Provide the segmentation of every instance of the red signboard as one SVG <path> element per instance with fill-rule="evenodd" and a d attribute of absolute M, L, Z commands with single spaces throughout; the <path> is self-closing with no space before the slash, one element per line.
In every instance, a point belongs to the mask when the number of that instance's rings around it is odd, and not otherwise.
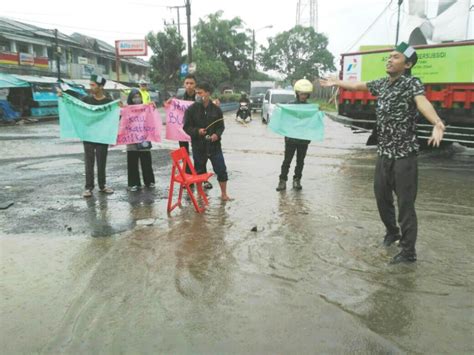
<path fill-rule="evenodd" d="M 115 45 L 118 56 L 147 56 L 147 44 L 146 40 L 116 40 Z"/>

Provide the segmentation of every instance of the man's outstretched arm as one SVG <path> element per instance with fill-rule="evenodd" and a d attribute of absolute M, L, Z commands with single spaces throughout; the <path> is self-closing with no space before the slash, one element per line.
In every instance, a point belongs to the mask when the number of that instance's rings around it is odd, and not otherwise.
<path fill-rule="evenodd" d="M 364 82 L 352 81 L 344 81 L 339 79 L 335 77 L 329 77 L 327 78 L 323 78 L 319 80 L 320 84 L 324 87 L 328 87 L 337 86 L 347 90 L 356 91 L 367 91 L 368 89 L 367 84 Z"/>

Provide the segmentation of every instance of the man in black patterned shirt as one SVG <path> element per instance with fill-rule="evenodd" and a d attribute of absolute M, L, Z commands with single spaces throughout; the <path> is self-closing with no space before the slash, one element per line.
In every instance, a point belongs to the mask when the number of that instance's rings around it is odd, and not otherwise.
<path fill-rule="evenodd" d="M 444 135 L 445 126 L 430 103 L 424 95 L 424 87 L 419 79 L 411 76 L 411 68 L 416 64 L 417 54 L 413 48 L 402 42 L 389 55 L 386 67 L 387 77 L 367 82 L 342 81 L 335 78 L 324 79 L 320 81 L 322 86 L 338 86 L 348 90 L 367 90 L 378 97 L 376 111 L 376 126 L 378 159 L 376 164 L 374 182 L 374 190 L 380 216 L 386 228 L 386 233 L 383 244 L 388 246 L 400 239 L 401 252 L 394 257 L 391 263 L 410 262 L 416 261 L 417 219 L 415 209 L 418 177 L 417 158 L 419 147 L 416 136 L 416 123 L 418 116 L 418 110 L 434 126 L 431 137 L 427 143 L 438 147 Z M 399 229 L 396 222 L 393 191 L 397 197 Z"/>

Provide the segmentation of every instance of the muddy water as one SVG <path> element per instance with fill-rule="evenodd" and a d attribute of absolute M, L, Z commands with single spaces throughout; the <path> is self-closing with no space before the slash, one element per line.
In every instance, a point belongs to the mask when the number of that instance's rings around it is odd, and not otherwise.
<path fill-rule="evenodd" d="M 236 200 L 225 204 L 219 202 L 217 188 L 210 191 L 211 203 L 205 214 L 196 215 L 188 202 L 169 216 L 165 213 L 168 166 L 160 167 L 157 191 L 142 191 L 136 195 L 124 193 L 123 176 L 110 171 L 118 191 L 110 197 L 97 196 L 87 202 L 79 198 L 66 202 L 64 191 L 54 196 L 54 204 L 38 192 L 43 207 L 71 204 L 70 214 L 54 211 L 75 227 L 72 233 L 61 231 L 45 221 L 37 220 L 37 231 L 25 221 L 34 214 L 18 211 L 20 217 L 15 228 L 2 226 L 1 251 L 2 295 L 2 343 L 6 353 L 188 353 L 192 354 L 253 353 L 469 353 L 473 351 L 473 261 L 474 195 L 473 191 L 474 151 L 458 146 L 439 152 L 423 153 L 419 160 L 420 175 L 417 211 L 419 220 L 418 261 L 415 265 L 388 266 L 388 262 L 398 249 L 380 247 L 383 230 L 372 194 L 372 180 L 375 151 L 364 146 L 366 134 L 355 135 L 343 126 L 329 122 L 325 142 L 311 144 L 306 161 L 302 191 L 275 192 L 283 150 L 282 138 L 275 136 L 257 121 L 243 127 L 229 119 L 223 145 L 230 174 L 229 193 Z M 111 154 L 111 166 L 118 161 L 124 157 Z"/>

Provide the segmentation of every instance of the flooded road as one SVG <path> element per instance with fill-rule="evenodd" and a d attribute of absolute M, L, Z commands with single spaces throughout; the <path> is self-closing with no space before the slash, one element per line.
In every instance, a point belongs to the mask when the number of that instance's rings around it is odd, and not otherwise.
<path fill-rule="evenodd" d="M 170 169 L 169 151 L 177 145 L 169 141 L 152 150 L 157 189 L 126 192 L 126 155 L 119 146 L 109 151 L 108 182 L 116 191 L 112 196 L 96 195 L 87 201 L 80 197 L 84 181 L 81 143 L 59 141 L 56 122 L 18 127 L 0 127 L 0 199 L 14 201 L 13 207 L 0 211 L 1 279 L 1 341 L 4 354 L 40 353 L 281 354 L 350 353 L 387 354 L 412 353 L 462 354 L 474 352 L 473 246 L 474 214 L 474 150 L 455 145 L 441 151 L 423 152 L 419 159 L 419 186 L 417 204 L 419 231 L 417 247 L 418 261 L 413 265 L 388 266 L 389 259 L 399 251 L 396 245 L 386 249 L 380 246 L 385 231 L 378 215 L 372 189 L 375 150 L 364 146 L 367 134 L 355 134 L 342 125 L 327 120 L 326 141 L 310 144 L 302 178 L 303 191 L 275 192 L 284 149 L 283 138 L 276 136 L 257 120 L 243 127 L 227 114 L 223 146 L 229 173 L 228 193 L 236 200 L 222 204 L 214 177 L 209 209 L 202 215 L 196 214 L 188 200 L 168 217 L 166 208 Z"/>

